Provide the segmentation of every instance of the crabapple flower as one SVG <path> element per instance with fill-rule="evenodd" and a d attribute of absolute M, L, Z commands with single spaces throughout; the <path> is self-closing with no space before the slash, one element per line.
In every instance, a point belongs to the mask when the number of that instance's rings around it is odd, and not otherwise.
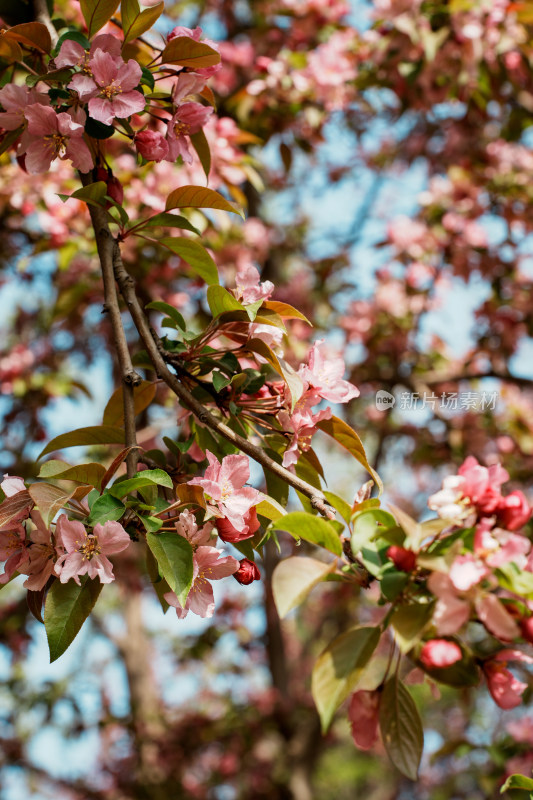
<path fill-rule="evenodd" d="M 248 585 L 257 580 L 260 580 L 261 574 L 255 563 L 249 559 L 245 558 L 240 561 L 238 570 L 232 576 L 242 585 Z"/>
<path fill-rule="evenodd" d="M 7 583 L 12 577 L 16 570 L 20 570 L 23 565 L 27 562 L 28 556 L 26 536 L 24 528 L 20 523 L 17 523 L 9 529 L 0 530 L 0 561 L 5 562 L 3 574 L 0 574 L 0 585 Z"/>
<path fill-rule="evenodd" d="M 102 583 L 111 583 L 114 579 L 112 565 L 107 556 L 122 552 L 130 543 L 130 538 L 122 526 L 117 521 L 108 521 L 103 525 L 99 524 L 95 525 L 93 533 L 89 535 L 81 522 L 69 520 L 64 514 L 59 517 L 56 530 L 66 553 L 60 557 L 55 566 L 54 571 L 59 576 L 61 583 L 65 583 L 72 578 L 80 585 L 79 577 L 86 574 L 92 579 L 99 577 Z"/>
<path fill-rule="evenodd" d="M 93 167 L 93 158 L 87 145 L 83 139 L 84 127 L 79 121 L 75 121 L 70 113 L 64 112 L 57 114 L 52 108 L 38 104 L 28 106 L 25 110 L 25 116 L 28 121 L 27 133 L 22 150 L 25 154 L 25 167 L 30 174 L 46 173 L 50 167 L 51 162 L 57 158 L 63 159 L 67 158 L 71 160 L 73 165 L 82 172 L 89 172 Z"/>
<path fill-rule="evenodd" d="M 528 684 L 518 681 L 507 668 L 507 662 L 512 661 L 524 662 L 528 664 L 533 664 L 533 658 L 518 650 L 504 649 L 483 664 L 483 669 L 491 696 L 499 707 L 505 710 L 510 710 L 520 705 L 522 696 Z"/>
<path fill-rule="evenodd" d="M 132 59 L 125 63 L 121 58 L 115 58 L 98 47 L 88 62 L 91 74 L 77 73 L 67 87 L 78 92 L 81 101 L 88 101 L 88 112 L 90 117 L 109 126 L 115 118 L 125 118 L 144 110 L 145 104 L 144 94 L 133 89 L 138 85 L 142 75 L 142 71 L 140 65 Z"/>
<path fill-rule="evenodd" d="M 245 527 L 242 531 L 236 529 L 227 518 L 216 518 L 215 525 L 219 536 L 224 542 L 233 543 L 241 541 L 252 537 L 259 528 L 259 523 L 255 506 L 244 515 Z"/>
<path fill-rule="evenodd" d="M 238 268 L 235 279 L 236 285 L 235 295 L 244 304 L 249 304 L 268 299 L 274 291 L 274 284 L 270 281 L 260 282 L 260 276 L 258 271 L 252 264 L 247 264 Z"/>
<path fill-rule="evenodd" d="M 167 157 L 169 150 L 169 146 L 167 140 L 160 132 L 148 130 L 144 130 L 135 134 L 134 141 L 137 151 L 142 157 L 149 161 L 159 162 Z"/>
<path fill-rule="evenodd" d="M 195 550 L 198 546 L 207 545 L 212 541 L 212 536 L 213 526 L 211 522 L 206 523 L 203 527 L 199 528 L 194 515 L 190 510 L 186 509 L 185 511 L 181 512 L 178 519 L 175 524 L 177 533 L 188 541 Z"/>
<path fill-rule="evenodd" d="M 206 454 L 209 465 L 203 478 L 195 478 L 189 481 L 189 485 L 199 485 L 216 505 L 221 516 L 226 517 L 236 530 L 241 532 L 246 529 L 247 523 L 245 518 L 250 509 L 260 501 L 261 493 L 255 489 L 245 485 L 250 476 L 248 458 L 244 455 L 240 454 L 225 456 L 221 462 L 207 449 Z"/>
<path fill-rule="evenodd" d="M 429 669 L 434 668 L 445 668 L 450 666 L 462 659 L 462 653 L 460 647 L 454 642 L 444 639 L 434 639 L 427 642 L 422 646 L 419 657 L 420 660 L 425 667 Z"/>
<path fill-rule="evenodd" d="M 188 145 L 188 136 L 199 132 L 213 112 L 212 107 L 207 107 L 195 102 L 186 102 L 179 106 L 176 112 L 168 124 L 167 142 L 168 146 L 168 152 L 164 159 L 174 163 L 180 155 L 184 162 L 190 164 L 193 160 Z"/>
<path fill-rule="evenodd" d="M 351 729 L 354 742 L 357 748 L 361 750 L 370 750 L 378 740 L 380 693 L 377 691 L 368 691 L 362 690 L 354 693 L 351 699 L 348 711 L 348 718 L 351 724 Z"/>
<path fill-rule="evenodd" d="M 4 480 L 0 483 L 0 487 L 3 491 L 6 497 L 11 497 L 21 491 L 25 491 L 26 487 L 22 478 L 15 476 L 9 476 L 8 474 L 4 474 Z"/>
<path fill-rule="evenodd" d="M 317 423 L 322 420 L 331 418 L 332 413 L 330 407 L 316 412 L 312 412 L 312 407 L 320 401 L 319 395 L 313 391 L 307 391 L 297 402 L 293 411 L 281 410 L 278 415 L 280 423 L 286 431 L 294 434 L 283 456 L 282 465 L 290 469 L 297 463 L 300 450 L 305 451 L 309 449 L 312 437 L 317 431 Z"/>
<path fill-rule="evenodd" d="M 318 340 L 313 346 L 309 355 L 308 365 L 302 365 L 299 370 L 300 376 L 324 399 L 334 403 L 344 403 L 359 396 L 360 392 L 354 385 L 343 379 L 345 364 L 342 358 L 329 355 L 322 339 Z"/>
<path fill-rule="evenodd" d="M 55 64 L 58 69 L 69 67 L 80 67 L 86 74 L 90 74 L 89 60 L 94 54 L 97 49 L 104 51 L 114 58 L 121 58 L 122 41 L 112 34 L 100 34 L 93 39 L 89 52 L 84 49 L 81 44 L 69 39 L 64 40 L 59 50 L 58 54 L 54 59 Z"/>
<path fill-rule="evenodd" d="M 27 107 L 34 104 L 38 104 L 46 106 L 50 106 L 50 100 L 47 94 L 39 92 L 34 88 L 30 89 L 25 86 L 20 86 L 13 84 L 8 84 L 0 90 L 0 103 L 6 111 L 0 112 L 0 127 L 6 130 L 15 130 L 26 123 L 25 111 Z"/>
<path fill-rule="evenodd" d="M 31 543 L 28 549 L 28 563 L 24 565 L 23 572 L 28 576 L 23 585 L 26 589 L 33 591 L 39 591 L 43 589 L 49 579 L 53 574 L 58 555 L 58 549 L 53 545 L 50 531 L 46 527 L 40 513 L 32 510 L 31 516 L 36 528 L 31 534 Z"/>
<path fill-rule="evenodd" d="M 193 582 L 184 607 L 183 608 L 174 592 L 169 592 L 164 595 L 165 600 L 176 609 L 176 613 L 179 619 L 185 618 L 189 610 L 203 618 L 212 618 L 215 607 L 213 589 L 210 581 L 227 577 L 237 571 L 239 564 L 237 560 L 231 556 L 220 557 L 222 551 L 213 547 L 201 545 L 197 548 L 193 555 Z"/>
<path fill-rule="evenodd" d="M 523 493 L 517 489 L 504 497 L 497 510 L 497 514 L 498 520 L 502 527 L 510 531 L 516 531 L 525 525 L 529 520 L 532 513 L 532 509 Z"/>

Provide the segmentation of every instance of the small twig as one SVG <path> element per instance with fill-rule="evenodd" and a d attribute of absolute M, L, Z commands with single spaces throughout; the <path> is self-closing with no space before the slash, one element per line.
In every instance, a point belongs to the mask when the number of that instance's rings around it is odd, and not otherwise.
<path fill-rule="evenodd" d="M 105 303 L 104 308 L 109 313 L 122 381 L 125 428 L 125 441 L 126 447 L 133 447 L 137 446 L 135 420 L 134 387 L 142 382 L 141 376 L 134 370 L 122 321 L 115 282 L 113 263 L 115 243 L 108 226 L 104 211 L 98 207 L 91 204 L 89 210 L 96 236 L 97 248 L 101 266 L 104 290 Z M 137 472 L 138 450 L 134 448 L 126 458 L 127 473 L 130 478 Z M 81 179 L 84 186 L 91 183 L 91 174 L 83 174 Z"/>

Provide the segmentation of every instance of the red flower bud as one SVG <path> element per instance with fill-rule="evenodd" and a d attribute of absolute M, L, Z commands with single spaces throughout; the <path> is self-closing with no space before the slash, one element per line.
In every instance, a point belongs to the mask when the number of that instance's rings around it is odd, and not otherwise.
<path fill-rule="evenodd" d="M 137 150 L 140 155 L 147 160 L 159 162 L 168 155 L 169 147 L 168 143 L 162 133 L 155 131 L 147 130 L 138 132 L 135 136 L 134 141 Z"/>
<path fill-rule="evenodd" d="M 240 565 L 237 572 L 233 573 L 233 577 L 242 585 L 248 585 L 256 580 L 260 580 L 261 575 L 259 570 L 255 563 L 246 558 L 239 561 Z"/>
<path fill-rule="evenodd" d="M 259 523 L 257 515 L 256 508 L 253 507 L 244 515 L 245 527 L 242 531 L 238 531 L 227 518 L 216 518 L 215 523 L 218 534 L 223 541 L 233 543 L 241 541 L 250 538 L 259 529 Z"/>
<path fill-rule="evenodd" d="M 113 200 L 120 205 L 122 205 L 124 197 L 124 193 L 122 185 L 118 179 L 109 171 L 99 166 L 96 170 L 96 180 L 105 182 L 107 185 L 107 195 Z M 107 203 L 105 208 L 109 208 L 111 204 Z"/>
<path fill-rule="evenodd" d="M 515 531 L 522 527 L 527 523 L 531 516 L 532 511 L 526 498 L 521 491 L 517 490 L 503 498 L 497 511 L 498 523 L 504 528 L 511 531 Z"/>
<path fill-rule="evenodd" d="M 533 616 L 522 619 L 519 624 L 521 629 L 522 637 L 527 641 L 533 644 Z"/>
<path fill-rule="evenodd" d="M 394 565 L 399 571 L 410 572 L 416 567 L 416 553 L 408 549 L 394 545 L 393 545 L 387 549 L 387 556 L 394 564 Z"/>

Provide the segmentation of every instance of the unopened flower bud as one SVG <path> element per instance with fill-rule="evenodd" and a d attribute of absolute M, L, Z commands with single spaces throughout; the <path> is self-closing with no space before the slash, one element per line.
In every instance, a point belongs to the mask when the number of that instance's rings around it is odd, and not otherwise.
<path fill-rule="evenodd" d="M 395 545 L 393 545 L 387 549 L 387 557 L 393 562 L 396 569 L 406 572 L 412 572 L 416 565 L 416 554 L 414 551 Z"/>
<path fill-rule="evenodd" d="M 246 558 L 239 562 L 240 565 L 238 570 L 232 575 L 241 585 L 248 585 L 256 580 L 260 580 L 261 575 L 259 570 L 255 563 Z"/>

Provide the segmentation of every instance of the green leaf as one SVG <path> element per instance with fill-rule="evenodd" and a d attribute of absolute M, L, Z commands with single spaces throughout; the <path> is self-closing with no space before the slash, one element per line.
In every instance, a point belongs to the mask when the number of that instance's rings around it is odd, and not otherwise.
<path fill-rule="evenodd" d="M 336 710 L 340 705 L 356 687 L 380 639 L 380 629 L 376 627 L 356 627 L 336 638 L 319 657 L 314 667 L 312 675 L 312 694 L 320 717 L 323 733 L 327 732 Z"/>
<path fill-rule="evenodd" d="M 101 482 L 106 470 L 101 464 L 93 462 L 75 466 L 70 465 L 66 462 L 59 460 L 53 459 L 44 463 L 41 467 L 38 477 L 71 480 L 83 484 L 92 486 L 96 488 L 100 488 Z"/>
<path fill-rule="evenodd" d="M 173 484 L 171 477 L 163 470 L 159 469 L 143 470 L 132 478 L 117 482 L 108 490 L 111 495 L 118 498 L 122 498 L 129 493 L 137 490 L 145 486 L 152 485 L 159 485 L 168 488 L 172 488 Z"/>
<path fill-rule="evenodd" d="M 202 42 L 198 42 L 187 36 L 181 36 L 173 39 L 167 44 L 162 54 L 162 64 L 178 64 L 185 67 L 199 68 L 203 68 L 216 65 L 220 62 L 220 54 L 208 45 Z"/>
<path fill-rule="evenodd" d="M 46 599 L 44 615 L 44 621 L 49 647 L 51 663 L 59 658 L 71 644 L 94 607 L 102 588 L 100 581 L 85 579 L 79 587 L 75 581 L 71 580 L 64 584 L 57 580 L 52 584 Z"/>
<path fill-rule="evenodd" d="M 303 539 L 326 549 L 338 556 L 342 556 L 342 545 L 339 537 L 335 529 L 329 522 L 322 518 L 306 512 L 297 511 L 285 515 L 274 525 L 273 530 L 282 531 L 287 531 L 297 539 Z"/>
<path fill-rule="evenodd" d="M 113 394 L 108 402 L 104 411 L 103 422 L 104 426 L 120 427 L 124 427 L 124 411 L 123 388 L 121 385 Z M 133 387 L 134 407 L 134 414 L 137 415 L 149 407 L 155 397 L 157 385 L 153 382 L 143 381 L 138 385 Z"/>
<path fill-rule="evenodd" d="M 510 775 L 500 790 L 500 794 L 511 789 L 521 789 L 533 791 L 533 779 L 523 775 L 519 774 Z"/>
<path fill-rule="evenodd" d="M 142 71 L 142 75 L 141 82 L 144 85 L 148 86 L 151 91 L 153 91 L 155 87 L 155 80 L 153 75 L 151 71 L 146 67 L 141 67 Z"/>
<path fill-rule="evenodd" d="M 126 509 L 125 505 L 119 500 L 111 495 L 107 491 L 99 497 L 93 502 L 88 520 L 90 524 L 94 525 L 98 523 L 103 524 L 108 521 L 117 521 L 121 519 Z"/>
<path fill-rule="evenodd" d="M 53 55 L 55 56 L 59 51 L 63 42 L 67 40 L 71 40 L 79 44 L 86 50 L 90 50 L 90 43 L 86 36 L 77 30 L 69 30 L 62 34 L 59 38 L 54 48 Z"/>
<path fill-rule="evenodd" d="M 87 25 L 89 39 L 108 22 L 117 9 L 119 4 L 120 0 L 80 0 L 80 5 L 83 16 Z"/>
<path fill-rule="evenodd" d="M 200 231 L 195 227 L 183 216 L 164 212 L 162 212 L 150 218 L 141 226 L 137 229 L 140 230 L 152 227 L 172 227 L 190 231 L 200 236 Z"/>
<path fill-rule="evenodd" d="M 212 377 L 212 381 L 214 389 L 218 393 L 224 388 L 229 385 L 231 381 L 225 376 L 220 372 L 213 372 Z"/>
<path fill-rule="evenodd" d="M 272 578 L 272 589 L 275 603 L 280 617 L 284 618 L 290 611 L 302 602 L 312 589 L 334 570 L 334 563 L 325 563 L 309 557 L 289 557 L 279 562 L 275 567 Z"/>
<path fill-rule="evenodd" d="M 394 630 L 395 639 L 402 653 L 408 653 L 420 639 L 432 619 L 434 604 L 430 603 L 423 604 L 419 603 L 401 606 L 396 609 L 391 619 L 391 624 Z"/>
<path fill-rule="evenodd" d="M 147 533 L 146 538 L 149 547 L 159 566 L 159 570 L 171 589 L 177 596 L 180 603 L 184 608 L 193 580 L 193 553 L 191 545 L 184 537 L 172 532 L 164 532 L 162 533 Z"/>
<path fill-rule="evenodd" d="M 107 194 L 107 184 L 103 181 L 97 181 L 81 188 L 77 190 L 70 195 L 59 194 L 60 199 L 64 202 L 69 199 L 78 199 L 87 202 L 91 202 L 96 205 L 103 205 Z"/>
<path fill-rule="evenodd" d="M 418 777 L 418 770 L 422 754 L 424 741 L 422 723 L 416 706 L 409 692 L 403 683 L 395 675 L 386 682 L 380 702 L 380 727 L 383 741 L 387 752 L 392 762 L 400 772 L 411 780 L 416 781 Z"/>
<path fill-rule="evenodd" d="M 214 318 L 218 317 L 225 312 L 237 310 L 240 311 L 245 311 L 244 306 L 227 290 L 221 286 L 217 285 L 210 285 L 207 290 L 207 299 L 209 307 Z"/>
<path fill-rule="evenodd" d="M 283 319 L 299 319 L 304 321 L 312 327 L 312 324 L 307 317 L 291 305 L 283 302 L 271 300 L 263 301 L 263 307 L 276 313 Z"/>
<path fill-rule="evenodd" d="M 209 177 L 211 166 L 211 154 L 208 141 L 202 128 L 196 133 L 190 135 L 190 140 L 198 156 L 207 178 Z"/>
<path fill-rule="evenodd" d="M 351 546 L 353 554 L 357 557 L 360 550 L 375 538 L 381 535 L 385 529 L 396 526 L 396 522 L 393 516 L 389 513 L 380 509 L 372 509 L 360 513 L 355 517 L 353 525 L 353 532 L 351 538 Z"/>
<path fill-rule="evenodd" d="M 142 11 L 140 10 L 138 0 L 122 0 L 121 5 L 121 15 L 124 34 L 124 43 L 134 40 L 150 29 L 154 24 L 162 13 L 164 9 L 164 1 L 157 4 Z"/>
<path fill-rule="evenodd" d="M 363 445 L 357 433 L 345 422 L 336 416 L 332 416 L 329 420 L 322 420 L 316 424 L 318 428 L 333 438 L 343 447 L 351 453 L 354 457 L 367 471 L 372 476 L 378 487 L 380 496 L 383 491 L 383 484 L 377 472 L 372 468 L 367 459 Z"/>
<path fill-rule="evenodd" d="M 272 497 L 263 498 L 257 505 L 256 510 L 257 514 L 266 518 L 272 521 L 275 521 L 286 515 L 285 509 Z"/>
<path fill-rule="evenodd" d="M 45 53 L 50 54 L 52 44 L 50 34 L 46 26 L 41 22 L 33 21 L 19 24 L 13 26 L 3 33 L 7 33 L 10 39 L 13 39 L 30 48 L 35 48 Z"/>
<path fill-rule="evenodd" d="M 153 301 L 145 306 L 146 309 L 154 310 L 167 315 L 181 330 L 186 331 L 186 324 L 184 319 L 180 312 L 168 303 L 161 301 Z"/>
<path fill-rule="evenodd" d="M 166 212 L 176 208 L 187 208 L 187 207 L 207 209 L 216 209 L 234 213 L 244 217 L 243 212 L 239 210 L 217 192 L 208 188 L 191 185 L 187 185 L 176 189 L 169 194 L 166 203 Z"/>
<path fill-rule="evenodd" d="M 125 437 L 124 430 L 117 427 L 106 425 L 94 426 L 78 429 L 58 436 L 50 441 L 39 455 L 37 461 L 45 455 L 53 451 L 74 446 L 87 446 L 107 444 L 125 444 Z"/>
<path fill-rule="evenodd" d="M 163 238 L 158 241 L 181 258 L 209 285 L 214 284 L 219 284 L 218 270 L 216 264 L 204 246 L 198 242 L 182 237 L 171 238 Z"/>
<path fill-rule="evenodd" d="M 350 505 L 342 498 L 331 492 L 325 491 L 324 494 L 328 502 L 340 515 L 348 524 L 350 523 L 352 510 Z"/>
<path fill-rule="evenodd" d="M 85 124 L 85 131 L 87 135 L 98 140 L 105 140 L 112 137 L 115 133 L 115 129 L 113 125 L 107 125 L 90 117 L 88 117 Z"/>

